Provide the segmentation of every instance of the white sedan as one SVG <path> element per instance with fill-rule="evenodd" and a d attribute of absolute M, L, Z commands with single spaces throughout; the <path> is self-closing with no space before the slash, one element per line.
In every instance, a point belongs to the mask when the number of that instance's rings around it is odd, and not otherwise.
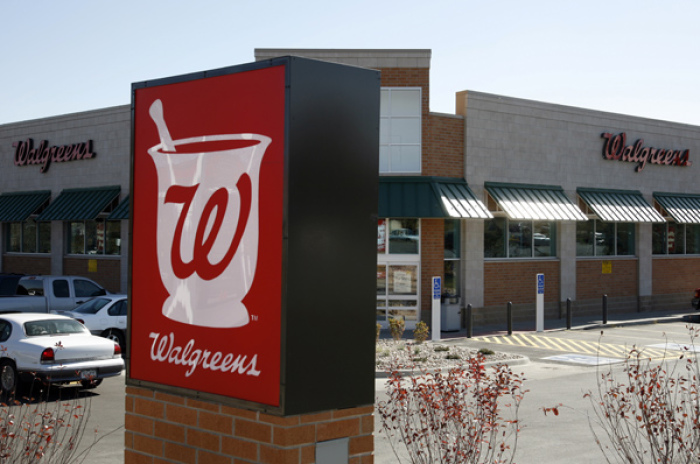
<path fill-rule="evenodd" d="M 124 368 L 124 363 L 119 345 L 110 340 L 92 335 L 82 324 L 71 318 L 64 316 L 34 313 L 9 313 L 0 315 L 0 389 L 4 393 L 14 393 L 23 378 L 36 378 L 51 384 L 65 384 L 73 382 L 80 382 L 84 388 L 93 388 L 100 384 L 104 378 L 120 375 Z"/>
<path fill-rule="evenodd" d="M 125 343 L 127 328 L 127 295 L 123 294 L 110 294 L 93 298 L 70 311 L 58 312 L 54 312 L 76 319 L 87 327 L 92 334 L 108 338 L 119 344 L 123 351 L 125 350 Z"/>

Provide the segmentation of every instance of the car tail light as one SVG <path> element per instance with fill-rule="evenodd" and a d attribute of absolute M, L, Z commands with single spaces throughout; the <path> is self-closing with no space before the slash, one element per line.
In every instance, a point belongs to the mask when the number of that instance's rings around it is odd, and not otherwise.
<path fill-rule="evenodd" d="M 114 356 L 121 356 L 122 352 L 121 348 L 119 344 L 115 343 L 114 346 Z"/>
<path fill-rule="evenodd" d="M 51 348 L 48 348 L 44 349 L 41 355 L 40 361 L 46 363 L 54 362 L 55 360 L 55 353 L 53 349 Z"/>
<path fill-rule="evenodd" d="M 696 288 L 694 294 L 694 298 L 696 298 L 700 299 L 700 288 Z"/>
<path fill-rule="evenodd" d="M 85 323 L 83 319 L 77 318 L 76 319 L 77 321 L 84 325 Z"/>

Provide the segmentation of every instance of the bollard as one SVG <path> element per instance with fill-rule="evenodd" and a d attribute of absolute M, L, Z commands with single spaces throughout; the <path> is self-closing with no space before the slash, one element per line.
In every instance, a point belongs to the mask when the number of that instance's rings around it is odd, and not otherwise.
<path fill-rule="evenodd" d="M 508 335 L 511 336 L 513 331 L 512 326 L 512 302 L 508 302 L 507 305 L 507 325 Z"/>
<path fill-rule="evenodd" d="M 467 327 L 467 338 L 472 338 L 473 332 L 473 328 L 472 309 L 472 305 L 468 304 L 466 309 Z"/>
<path fill-rule="evenodd" d="M 603 301 L 603 323 L 604 325 L 608 323 L 608 298 L 606 294 L 601 298 L 603 298 L 602 303 Z"/>
<path fill-rule="evenodd" d="M 572 303 L 571 298 L 567 298 L 566 303 L 566 324 L 567 330 L 571 330 L 572 324 Z"/>

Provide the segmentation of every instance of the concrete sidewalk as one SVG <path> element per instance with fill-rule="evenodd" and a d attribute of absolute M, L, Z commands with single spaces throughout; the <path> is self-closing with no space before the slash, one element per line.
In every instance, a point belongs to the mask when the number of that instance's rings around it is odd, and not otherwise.
<path fill-rule="evenodd" d="M 685 321 L 689 323 L 700 323 L 700 311 L 690 308 L 685 310 L 664 311 L 631 312 L 612 314 L 608 313 L 607 324 L 603 323 L 602 314 L 597 316 L 591 315 L 572 317 L 571 330 L 590 330 L 631 325 L 650 324 Z M 474 324 L 472 331 L 472 336 L 497 335 L 505 334 L 509 331 L 504 309 L 504 317 L 502 323 L 494 324 Z M 565 313 L 562 318 L 545 319 L 544 324 L 544 331 L 566 330 L 568 326 Z M 513 321 L 512 326 L 513 332 L 535 332 L 536 325 L 534 317 L 532 321 Z M 463 328 L 458 331 L 441 331 L 441 339 L 468 338 L 467 329 Z M 389 329 L 381 330 L 380 339 L 386 339 L 392 338 Z M 407 329 L 404 333 L 403 339 L 413 339 L 413 330 Z"/>

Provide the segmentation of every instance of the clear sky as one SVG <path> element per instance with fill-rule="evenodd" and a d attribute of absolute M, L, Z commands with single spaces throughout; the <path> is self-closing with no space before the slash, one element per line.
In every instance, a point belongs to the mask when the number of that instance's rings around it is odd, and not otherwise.
<path fill-rule="evenodd" d="M 454 113 L 456 91 L 470 90 L 700 125 L 700 2 L 695 0 L 626 0 L 622 1 L 510 0 L 413 1 L 356 0 L 349 2 L 294 0 L 0 0 L 0 124 L 130 103 L 130 83 L 254 61 L 253 48 L 388 48 L 431 49 L 431 111 Z"/>

